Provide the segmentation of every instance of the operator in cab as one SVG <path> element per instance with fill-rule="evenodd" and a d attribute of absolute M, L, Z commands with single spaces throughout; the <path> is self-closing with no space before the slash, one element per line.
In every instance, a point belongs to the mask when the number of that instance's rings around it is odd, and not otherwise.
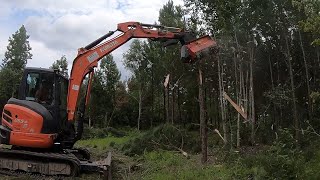
<path fill-rule="evenodd" d="M 52 92 L 51 88 L 50 87 L 50 83 L 45 79 L 43 79 L 40 84 L 40 86 L 38 90 L 36 92 L 35 97 L 37 102 L 40 103 L 44 104 L 45 103 L 51 104 L 50 96 L 50 92 Z"/>

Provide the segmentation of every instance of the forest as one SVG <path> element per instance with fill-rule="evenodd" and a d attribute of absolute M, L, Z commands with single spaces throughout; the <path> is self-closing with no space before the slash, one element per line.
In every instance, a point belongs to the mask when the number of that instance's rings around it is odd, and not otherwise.
<path fill-rule="evenodd" d="M 319 149 L 320 127 L 320 47 L 320 0 L 184 0 L 184 6 L 177 6 L 170 0 L 161 7 L 158 20 L 153 23 L 173 27 L 182 27 L 186 30 L 194 32 L 198 36 L 209 34 L 218 44 L 218 50 L 193 64 L 183 64 L 180 60 L 180 46 L 163 47 L 161 43 L 148 40 L 132 40 L 128 51 L 124 53 L 122 58 L 126 68 L 132 75 L 127 81 L 120 80 L 121 75 L 111 54 L 102 59 L 95 73 L 90 98 L 90 102 L 85 115 L 87 123 L 84 136 L 86 140 L 80 144 L 87 146 L 91 139 L 108 137 L 104 133 L 111 129 L 131 134 L 135 137 L 118 146 L 113 146 L 119 142 L 109 143 L 111 147 L 140 163 L 132 154 L 144 155 L 146 163 L 163 170 L 161 175 L 145 176 L 143 167 L 135 166 L 138 170 L 125 171 L 135 179 L 191 179 L 198 176 L 207 179 L 320 179 L 320 153 Z M 23 26 L 10 37 L 0 71 L 0 105 L 2 109 L 17 87 L 27 62 L 32 60 L 31 48 L 27 31 Z M 206 167 L 191 171 L 192 175 L 186 175 L 188 169 L 171 176 L 166 166 L 185 169 L 182 164 L 194 163 L 193 155 L 201 154 L 199 162 Z M 63 55 L 48 68 L 59 69 L 68 77 L 68 61 Z M 169 165 L 162 160 L 166 158 L 175 162 Z M 183 156 L 191 156 L 191 161 Z M 165 164 L 160 166 L 155 161 Z M 148 169 L 148 173 L 156 171 Z M 121 175 L 122 180 L 128 178 Z M 171 154 L 172 150 L 179 152 Z M 166 150 L 161 154 L 160 149 Z"/>

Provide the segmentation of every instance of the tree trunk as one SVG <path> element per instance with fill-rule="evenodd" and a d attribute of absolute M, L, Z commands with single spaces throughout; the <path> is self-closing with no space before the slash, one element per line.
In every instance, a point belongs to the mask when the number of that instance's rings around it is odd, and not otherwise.
<path fill-rule="evenodd" d="M 172 92 L 172 106 L 171 119 L 171 123 L 174 124 L 175 116 L 175 87 L 173 87 Z"/>
<path fill-rule="evenodd" d="M 205 116 L 205 105 L 203 93 L 203 82 L 202 73 L 200 65 L 199 66 L 199 99 L 200 117 L 200 126 L 201 142 L 202 156 L 201 161 L 203 164 L 207 162 L 207 124 Z"/>
<path fill-rule="evenodd" d="M 166 101 L 166 122 L 169 123 L 170 122 L 169 111 L 169 84 L 166 88 L 165 86 Z"/>
<path fill-rule="evenodd" d="M 298 32 L 300 40 L 300 45 L 302 52 L 304 62 L 305 70 L 306 79 L 307 91 L 308 108 L 308 119 L 310 119 L 312 114 L 311 109 L 311 105 L 312 103 L 310 95 L 311 93 L 310 89 L 309 76 L 308 62 L 307 61 L 304 48 L 302 40 L 302 38 L 300 30 L 298 30 Z"/>
<path fill-rule="evenodd" d="M 179 85 L 178 83 L 177 92 L 177 99 L 178 103 L 177 101 L 178 105 L 178 115 L 179 117 L 178 116 L 179 122 L 180 123 L 182 123 L 182 118 L 181 107 L 180 96 L 180 92 Z"/>
<path fill-rule="evenodd" d="M 152 85 L 151 83 L 152 95 L 152 115 L 151 119 L 150 126 L 153 127 L 154 113 L 154 74 L 153 70 L 154 72 L 153 66 L 152 64 L 151 75 L 151 79 L 152 83 L 151 81 Z"/>
<path fill-rule="evenodd" d="M 168 119 L 167 118 L 167 111 L 166 106 L 167 108 L 166 103 L 166 97 L 167 91 L 165 86 L 164 85 L 163 94 L 163 115 L 164 123 L 166 123 Z"/>
<path fill-rule="evenodd" d="M 160 89 L 157 89 L 157 97 L 159 98 L 158 105 L 158 117 L 159 119 L 164 119 L 164 115 L 163 118 L 161 118 L 161 100 L 159 99 L 161 99 L 160 95 L 161 97 L 160 93 Z"/>
<path fill-rule="evenodd" d="M 316 51 L 317 55 L 318 66 L 320 67 L 320 56 L 319 47 L 316 47 Z"/>
<path fill-rule="evenodd" d="M 316 82 L 316 78 L 319 71 L 320 65 L 320 58 L 319 47 L 316 47 L 317 58 L 318 66 L 314 66 L 314 67 L 316 70 L 314 74 L 316 74 L 314 76 L 316 77 L 314 78 Z M 316 91 L 320 89 L 317 88 L 319 88 L 318 84 L 315 83 Z"/>
<path fill-rule="evenodd" d="M 241 108 L 242 106 L 242 99 L 243 95 L 241 94 L 243 94 L 242 87 L 242 80 L 241 82 L 242 76 L 242 66 L 240 61 L 239 67 L 240 65 L 239 76 L 239 90 L 237 100 L 238 100 L 238 104 Z M 237 115 L 237 147 L 238 149 L 241 145 L 241 139 L 240 134 L 241 122 L 240 124 L 241 119 L 239 118 L 241 118 L 239 112 Z"/>
<path fill-rule="evenodd" d="M 138 112 L 139 110 L 138 115 L 138 123 L 137 121 L 138 125 L 138 130 L 140 130 L 140 121 L 141 117 L 142 105 L 142 86 L 140 83 L 139 94 L 139 103 L 138 107 L 139 105 Z"/>
<path fill-rule="evenodd" d="M 280 126 L 282 125 L 282 121 L 283 117 L 282 107 L 280 105 L 279 109 L 280 113 L 279 111 L 278 125 Z M 277 85 L 281 84 L 280 79 L 280 73 L 279 60 L 277 60 Z M 282 104 L 281 98 L 280 100 L 279 98 L 279 103 Z"/>
<path fill-rule="evenodd" d="M 250 89 L 249 93 L 250 93 L 251 115 L 251 142 L 253 146 L 255 142 L 255 110 L 254 90 L 253 85 L 253 71 L 254 55 L 254 49 L 252 46 L 250 56 Z"/>
<path fill-rule="evenodd" d="M 272 107 L 273 123 L 274 124 L 273 129 L 273 130 L 277 131 L 278 125 L 279 127 L 278 118 L 276 116 L 276 107 L 274 103 L 272 102 L 271 101 Z M 273 76 L 273 72 L 271 60 L 270 54 L 268 58 L 269 64 L 270 74 L 271 86 L 273 92 L 275 89 Z"/>
<path fill-rule="evenodd" d="M 235 51 L 234 53 L 234 67 L 235 83 L 235 92 L 237 99 L 237 104 L 240 105 L 240 94 L 238 89 L 238 85 L 240 84 L 240 86 L 242 85 L 239 82 L 238 84 L 238 75 L 237 68 L 238 70 L 237 65 L 237 56 Z M 240 115 L 241 114 L 237 113 L 237 125 L 236 136 L 236 140 L 237 148 L 241 147 L 240 146 Z M 237 42 L 237 38 L 235 34 L 235 38 Z M 240 87 L 240 88 L 241 91 L 241 87 Z"/>
<path fill-rule="evenodd" d="M 222 124 L 224 136 L 224 144 L 227 145 L 228 143 L 227 128 L 225 112 L 225 107 L 223 97 L 223 78 L 221 70 L 220 59 L 219 54 L 217 59 L 218 63 L 218 71 L 219 87 L 219 92 L 220 106 L 221 112 Z"/>
<path fill-rule="evenodd" d="M 296 102 L 295 90 L 294 83 L 293 71 L 292 64 L 292 59 L 290 51 L 288 39 L 287 38 L 285 34 L 286 47 L 287 49 L 287 56 L 289 72 L 290 78 L 291 90 L 293 105 L 293 109 L 292 107 L 294 121 L 295 133 L 295 137 L 298 142 L 299 140 L 299 123 L 297 111 Z"/>
<path fill-rule="evenodd" d="M 245 80 L 246 84 L 245 82 L 246 86 L 244 88 L 245 96 L 244 94 L 245 98 L 244 99 L 246 100 L 244 104 L 245 104 L 244 107 L 245 105 L 245 109 L 247 109 L 248 117 L 250 114 L 251 108 L 249 108 L 249 100 L 250 102 L 249 97 L 249 71 L 246 71 L 246 78 Z"/>

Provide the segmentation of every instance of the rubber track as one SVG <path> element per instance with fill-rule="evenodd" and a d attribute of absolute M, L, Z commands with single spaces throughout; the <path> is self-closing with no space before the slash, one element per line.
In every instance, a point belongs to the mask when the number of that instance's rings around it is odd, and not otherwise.
<path fill-rule="evenodd" d="M 0 156 L 5 157 L 9 156 L 13 157 L 17 157 L 16 160 L 20 160 L 19 156 L 20 157 L 25 157 L 20 159 L 27 159 L 31 160 L 35 158 L 38 159 L 43 159 L 43 162 L 49 162 L 47 161 L 54 162 L 65 163 L 70 165 L 71 169 L 71 173 L 72 174 L 68 175 L 73 177 L 78 175 L 80 170 L 80 163 L 79 159 L 72 154 L 70 153 L 51 153 L 43 152 L 45 153 L 20 150 L 15 150 L 0 148 Z M 11 175 L 16 176 L 24 175 L 29 175 L 32 173 L 24 172 L 19 172 L 1 169 L 0 168 L 0 173 L 3 174 Z M 35 174 L 31 174 L 39 177 L 43 177 L 43 174 Z M 48 177 L 49 175 L 45 175 L 44 173 L 44 175 Z"/>
<path fill-rule="evenodd" d="M 71 179 L 73 177 L 57 176 L 52 176 L 51 174 L 51 176 L 39 174 L 34 174 L 26 172 L 19 171 L 17 172 L 18 171 L 13 171 L 0 169 L 0 174 L 7 176 L 22 177 L 26 177 L 26 176 L 30 178 L 30 177 L 35 179 L 38 180 L 49 180 L 47 179 L 54 180 L 60 180 L 64 179 L 65 180 L 67 177 L 67 179 Z"/>

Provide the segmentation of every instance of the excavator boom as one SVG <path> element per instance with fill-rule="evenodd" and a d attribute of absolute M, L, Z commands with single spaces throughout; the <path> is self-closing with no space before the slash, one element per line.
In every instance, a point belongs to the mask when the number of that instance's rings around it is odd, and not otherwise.
<path fill-rule="evenodd" d="M 68 99 L 68 121 L 73 122 L 74 120 L 75 113 L 80 87 L 85 76 L 95 68 L 99 60 L 113 51 L 128 41 L 133 38 L 148 38 L 157 41 L 166 42 L 172 40 L 178 40 L 182 44 L 181 55 L 182 62 L 189 63 L 194 62 L 202 56 L 210 47 L 214 47 L 217 43 L 207 36 L 197 39 L 192 33 L 183 31 L 181 28 L 167 27 L 158 25 L 144 24 L 137 22 L 126 22 L 118 24 L 117 31 L 121 32 L 121 34 L 103 43 L 100 43 L 115 33 L 115 31 L 111 31 L 88 45 L 79 49 L 78 54 L 73 63 L 69 82 Z"/>

